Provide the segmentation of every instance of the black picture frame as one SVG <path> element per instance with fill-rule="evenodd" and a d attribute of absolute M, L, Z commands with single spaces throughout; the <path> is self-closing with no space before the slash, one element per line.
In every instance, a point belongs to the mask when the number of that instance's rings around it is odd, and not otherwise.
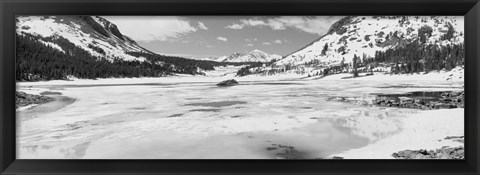
<path fill-rule="evenodd" d="M 479 118 L 479 107 L 480 53 L 480 4 L 478 0 L 294 0 L 181 0 L 0 0 L 1 52 L 0 68 L 0 174 L 282 174 L 404 174 L 479 174 L 480 170 Z M 466 99 L 465 114 L 465 160 L 15 160 L 15 88 L 15 15 L 343 15 L 465 15 L 465 43 L 466 47 L 465 82 Z"/>

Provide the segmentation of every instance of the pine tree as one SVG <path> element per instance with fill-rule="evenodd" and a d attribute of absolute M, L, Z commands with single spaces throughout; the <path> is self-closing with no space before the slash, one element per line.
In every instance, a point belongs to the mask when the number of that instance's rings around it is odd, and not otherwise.
<path fill-rule="evenodd" d="M 358 77 L 358 69 L 357 71 L 358 65 L 358 61 L 359 59 L 356 54 L 354 54 L 353 61 L 353 77 Z"/>
<path fill-rule="evenodd" d="M 328 45 L 326 42 L 322 50 L 321 55 L 326 55 L 326 51 L 328 50 Z"/>

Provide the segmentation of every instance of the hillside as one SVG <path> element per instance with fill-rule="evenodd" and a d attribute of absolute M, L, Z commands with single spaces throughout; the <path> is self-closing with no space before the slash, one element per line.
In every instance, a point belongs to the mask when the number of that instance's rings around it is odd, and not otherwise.
<path fill-rule="evenodd" d="M 224 66 L 231 63 L 221 63 L 210 61 L 195 60 L 172 56 L 158 55 L 142 47 L 129 37 L 122 34 L 116 25 L 103 18 L 95 16 L 18 16 L 16 22 L 16 42 L 17 46 L 16 77 L 17 81 L 30 81 L 81 78 L 93 79 L 97 78 L 128 77 L 155 77 L 172 75 L 176 73 L 187 74 L 202 74 L 206 70 L 214 70 L 214 66 Z"/>
<path fill-rule="evenodd" d="M 17 35 L 28 35 L 37 36 L 39 41 L 46 45 L 56 49 L 61 52 L 65 52 L 63 48 L 59 44 L 59 40 L 64 39 L 92 55 L 92 56 L 104 58 L 112 62 L 116 58 L 128 61 L 132 60 L 145 61 L 145 58 L 135 57 L 125 53 L 128 52 L 140 52 L 151 53 L 151 52 L 141 47 L 134 41 L 120 32 L 116 25 L 100 17 L 80 16 L 21 16 L 17 18 Z"/>
<path fill-rule="evenodd" d="M 345 63 L 351 63 L 355 53 L 358 57 L 364 55 L 374 57 L 376 51 L 385 51 L 391 48 L 401 47 L 416 40 L 421 40 L 425 44 L 433 44 L 445 46 L 449 44 L 458 44 L 463 43 L 464 39 L 463 35 L 464 31 L 464 27 L 463 18 L 439 16 L 434 17 L 428 16 L 422 16 L 420 17 L 408 16 L 386 17 L 380 16 L 359 16 L 355 17 L 346 17 L 335 23 L 331 26 L 328 33 L 310 45 L 287 56 L 283 59 L 277 62 L 276 65 L 282 65 L 287 64 L 298 65 L 307 63 L 313 60 L 318 60 L 322 63 L 330 64 L 339 63 L 345 58 Z M 453 35 L 450 39 L 443 38 L 450 30 L 453 30 Z M 425 33 L 425 36 L 420 36 Z"/>
<path fill-rule="evenodd" d="M 349 71 L 354 67 L 353 63 L 355 58 L 355 67 L 362 67 L 372 69 L 379 66 L 389 70 L 398 66 L 401 72 L 410 73 L 415 66 L 415 71 L 424 71 L 424 67 L 428 67 L 432 70 L 438 70 L 444 68 L 451 68 L 463 64 L 464 32 L 464 26 L 463 17 L 447 16 L 351 16 L 343 18 L 332 25 L 327 33 L 315 41 L 275 62 L 272 66 L 258 70 L 251 70 L 251 72 L 284 72 L 290 70 L 296 73 L 313 75 L 324 74 L 330 74 L 324 70 L 336 69 L 335 72 Z M 410 70 L 405 70 L 402 66 L 408 67 Z M 371 63 L 376 63 L 376 65 L 366 65 Z"/>

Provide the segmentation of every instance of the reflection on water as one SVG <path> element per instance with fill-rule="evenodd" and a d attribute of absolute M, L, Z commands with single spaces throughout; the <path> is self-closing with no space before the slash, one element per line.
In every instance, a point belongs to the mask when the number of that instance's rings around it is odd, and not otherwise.
<path fill-rule="evenodd" d="M 449 91 L 415 91 L 417 92 L 412 92 L 397 94 L 375 94 L 376 96 L 376 100 L 391 100 L 398 101 L 401 99 L 398 97 L 407 97 L 415 99 L 418 99 L 424 102 L 438 101 L 441 97 L 441 93 L 442 94 L 446 92 L 451 92 Z"/>

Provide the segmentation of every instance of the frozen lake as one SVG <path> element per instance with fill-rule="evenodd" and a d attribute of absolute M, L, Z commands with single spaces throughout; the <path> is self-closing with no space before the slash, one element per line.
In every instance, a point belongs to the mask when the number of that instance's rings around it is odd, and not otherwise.
<path fill-rule="evenodd" d="M 405 82 L 358 80 L 269 80 L 255 81 L 239 80 L 240 85 L 231 87 L 217 87 L 215 81 L 195 81 L 155 82 L 128 84 L 116 84 L 44 85 L 19 86 L 19 90 L 45 89 L 63 94 L 52 96 L 60 100 L 17 113 L 17 158 L 22 159 L 36 158 L 49 159 L 176 159 L 244 159 L 303 158 L 309 159 L 324 158 L 334 154 L 365 146 L 401 131 L 403 125 L 402 119 L 410 115 L 425 112 L 420 110 L 392 108 L 382 108 L 377 106 L 328 101 L 329 97 L 341 96 L 371 101 L 372 93 L 397 93 L 419 91 L 446 90 L 463 90 L 457 83 L 441 81 L 411 81 Z"/>

